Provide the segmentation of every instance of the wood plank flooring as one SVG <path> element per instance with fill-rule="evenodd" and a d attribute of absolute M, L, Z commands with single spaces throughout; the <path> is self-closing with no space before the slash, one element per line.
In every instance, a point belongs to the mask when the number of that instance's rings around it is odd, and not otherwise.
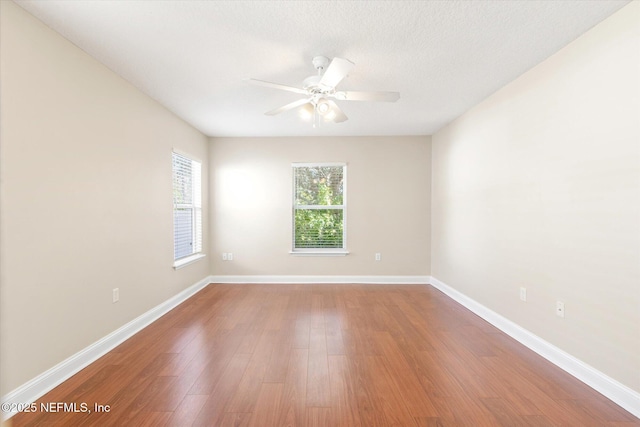
<path fill-rule="evenodd" d="M 430 286 L 368 285 L 211 285 L 44 396 L 39 402 L 86 403 L 93 412 L 23 413 L 13 417 L 13 426 L 334 426 L 640 426 L 640 420 L 504 334 Z M 94 404 L 109 405 L 110 412 L 94 413 Z"/>

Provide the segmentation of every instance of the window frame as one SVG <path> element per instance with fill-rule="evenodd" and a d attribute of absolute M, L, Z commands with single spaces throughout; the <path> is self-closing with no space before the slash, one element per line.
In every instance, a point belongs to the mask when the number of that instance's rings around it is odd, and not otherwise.
<path fill-rule="evenodd" d="M 295 162 L 291 164 L 292 180 L 292 196 L 291 194 L 292 205 L 291 216 L 292 214 L 291 227 L 292 238 L 290 254 L 297 256 L 344 256 L 349 254 L 347 247 L 347 169 L 348 164 L 345 162 Z M 301 208 L 304 209 L 320 209 L 324 210 L 329 209 L 342 210 L 342 220 L 343 224 L 342 231 L 342 248 L 296 248 L 295 242 L 296 240 L 296 221 L 295 214 L 296 210 Z M 295 169 L 305 167 L 342 167 L 343 179 L 342 205 L 296 205 L 296 178 Z"/>
<path fill-rule="evenodd" d="M 202 161 L 196 157 L 173 148 L 171 157 L 172 171 L 172 194 L 173 254 L 173 269 L 179 269 L 207 256 L 203 253 L 204 244 L 203 239 L 204 234 L 203 225 L 202 190 Z M 183 208 L 191 209 L 192 249 L 191 253 L 176 259 L 176 249 L 177 245 L 176 236 L 176 209 Z M 174 166 L 175 155 L 191 162 L 192 169 L 190 174 L 192 179 L 191 192 L 191 203 L 183 203 L 177 204 L 175 200 L 176 169 Z M 199 173 L 199 181 L 196 185 L 193 170 L 194 163 L 198 165 Z M 197 195 L 198 189 L 200 194 Z"/>

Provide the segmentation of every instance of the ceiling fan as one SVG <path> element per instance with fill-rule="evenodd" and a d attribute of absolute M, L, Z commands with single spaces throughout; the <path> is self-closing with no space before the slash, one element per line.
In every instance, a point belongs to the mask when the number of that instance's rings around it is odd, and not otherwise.
<path fill-rule="evenodd" d="M 304 98 L 285 105 L 265 113 L 267 115 L 274 115 L 300 107 L 302 116 L 309 118 L 314 118 L 314 127 L 321 117 L 326 121 L 338 123 L 346 121 L 348 118 L 333 100 L 346 101 L 371 101 L 394 102 L 400 98 L 400 94 L 396 92 L 364 91 L 336 91 L 336 86 L 344 79 L 355 64 L 346 59 L 336 57 L 329 64 L 329 58 L 322 56 L 315 56 L 312 61 L 313 65 L 317 71 L 317 75 L 310 76 L 304 80 L 301 88 L 274 83 L 256 79 L 248 79 L 248 83 L 255 85 L 288 91 L 304 95 Z"/>

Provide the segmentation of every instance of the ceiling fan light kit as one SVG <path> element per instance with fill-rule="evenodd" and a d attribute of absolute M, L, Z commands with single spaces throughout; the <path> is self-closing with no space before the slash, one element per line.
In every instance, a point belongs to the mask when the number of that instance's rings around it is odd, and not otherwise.
<path fill-rule="evenodd" d="M 321 116 L 327 122 L 341 123 L 349 119 L 340 108 L 332 99 L 343 101 L 362 101 L 395 102 L 400 98 L 400 94 L 396 92 L 352 91 L 335 91 L 336 87 L 348 74 L 355 64 L 345 58 L 335 58 L 330 62 L 326 56 L 315 56 L 312 63 L 318 74 L 307 77 L 302 84 L 302 89 L 286 85 L 254 79 L 247 80 L 250 84 L 302 94 L 306 97 L 265 113 L 267 115 L 274 115 L 300 107 L 300 116 L 307 120 L 314 119 L 314 127 L 319 126 Z"/>
<path fill-rule="evenodd" d="M 316 107 L 319 114 L 324 116 L 325 115 L 330 111 L 331 107 L 327 99 L 323 98 L 320 98 L 316 103 Z"/>

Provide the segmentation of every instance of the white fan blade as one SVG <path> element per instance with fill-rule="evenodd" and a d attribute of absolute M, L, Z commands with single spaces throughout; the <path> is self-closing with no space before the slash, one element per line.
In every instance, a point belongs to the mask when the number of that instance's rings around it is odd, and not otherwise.
<path fill-rule="evenodd" d="M 307 94 L 306 90 L 290 86 L 275 83 L 254 79 L 245 79 L 249 84 L 277 89 L 284 90 L 296 93 L 303 94 Z"/>
<path fill-rule="evenodd" d="M 355 101 L 373 101 L 390 102 L 394 102 L 400 99 L 400 94 L 397 92 L 382 92 L 360 91 L 343 91 L 337 92 L 333 95 L 336 99 L 342 100 Z"/>
<path fill-rule="evenodd" d="M 346 59 L 340 58 L 334 58 L 323 75 L 319 83 L 319 84 L 328 88 L 335 88 L 338 83 L 343 80 L 355 64 L 350 61 Z"/>
<path fill-rule="evenodd" d="M 328 100 L 327 102 L 331 107 L 331 111 L 332 112 L 328 113 L 333 115 L 333 119 L 332 120 L 337 123 L 343 122 L 349 119 L 334 101 Z"/>
<path fill-rule="evenodd" d="M 305 104 L 309 102 L 309 100 L 307 99 L 301 99 L 285 105 L 270 111 L 266 112 L 265 115 L 276 115 L 283 112 L 290 110 Z"/>

